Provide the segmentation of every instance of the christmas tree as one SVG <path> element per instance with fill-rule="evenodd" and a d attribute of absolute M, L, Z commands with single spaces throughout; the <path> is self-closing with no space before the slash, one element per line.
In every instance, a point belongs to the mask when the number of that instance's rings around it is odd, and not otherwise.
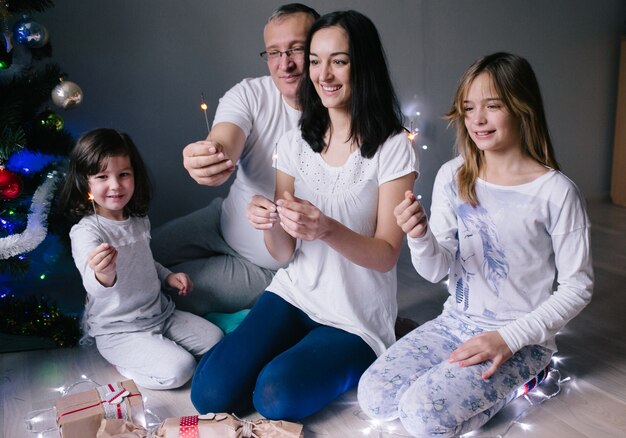
<path fill-rule="evenodd" d="M 68 80 L 58 65 L 51 62 L 52 48 L 46 27 L 31 18 L 30 14 L 43 11 L 53 6 L 51 0 L 0 0 L 0 110 L 0 332 L 21 335 L 34 335 L 50 337 L 58 347 L 73 345 L 78 337 L 77 318 L 65 315 L 41 293 L 47 277 L 53 273 L 60 254 L 68 252 L 67 224 L 54 201 L 54 196 L 63 178 L 68 155 L 74 140 L 64 127 L 64 119 L 58 111 L 74 108 L 82 99 L 82 91 L 78 85 Z M 32 290 L 20 290 L 23 285 Z M 32 282 L 33 277 L 41 283 Z"/>

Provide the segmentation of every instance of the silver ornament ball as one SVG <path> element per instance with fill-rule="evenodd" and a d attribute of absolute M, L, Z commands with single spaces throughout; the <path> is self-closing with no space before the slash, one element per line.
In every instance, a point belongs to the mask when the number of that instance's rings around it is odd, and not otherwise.
<path fill-rule="evenodd" d="M 59 85 L 55 86 L 51 94 L 52 101 L 59 107 L 65 109 L 70 109 L 80 104 L 83 98 L 83 93 L 81 88 L 75 83 L 71 81 L 62 81 Z"/>

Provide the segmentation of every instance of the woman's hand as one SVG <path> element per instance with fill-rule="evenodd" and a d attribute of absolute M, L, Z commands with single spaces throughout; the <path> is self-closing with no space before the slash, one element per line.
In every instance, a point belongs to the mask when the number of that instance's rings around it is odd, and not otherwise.
<path fill-rule="evenodd" d="M 416 238 L 423 237 L 428 229 L 428 221 L 426 213 L 421 203 L 417 201 L 414 195 L 411 191 L 405 191 L 405 199 L 395 207 L 394 212 L 397 224 L 409 237 Z"/>
<path fill-rule="evenodd" d="M 276 205 L 268 199 L 260 195 L 254 195 L 247 207 L 247 215 L 248 221 L 255 229 L 262 230 L 266 230 L 271 229 L 278 219 L 278 215 L 276 212 Z"/>
<path fill-rule="evenodd" d="M 116 276 L 116 268 L 117 250 L 111 245 L 107 243 L 102 243 L 88 254 L 88 264 L 95 274 L 97 279 L 103 286 L 108 287 L 112 286 L 114 284 Z"/>
<path fill-rule="evenodd" d="M 491 367 L 481 375 L 482 379 L 488 379 L 494 374 L 498 367 L 512 357 L 513 354 L 501 336 L 497 331 L 490 331 L 479 334 L 473 337 L 450 354 L 449 363 L 459 362 L 462 367 L 474 365 L 490 360 L 493 362 Z"/>
<path fill-rule="evenodd" d="M 323 238 L 329 230 L 331 220 L 325 215 L 315 206 L 309 202 L 295 197 L 288 192 L 283 192 L 284 199 L 279 199 L 276 203 L 281 226 L 288 234 L 297 239 L 310 241 Z"/>
<path fill-rule="evenodd" d="M 166 284 L 171 287 L 178 289 L 178 296 L 185 296 L 193 290 L 193 284 L 189 276 L 185 273 L 172 273 L 167 276 L 165 280 Z"/>

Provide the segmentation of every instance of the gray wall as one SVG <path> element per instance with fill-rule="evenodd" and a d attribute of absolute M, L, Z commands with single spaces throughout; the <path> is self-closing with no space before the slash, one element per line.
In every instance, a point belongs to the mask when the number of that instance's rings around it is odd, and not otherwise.
<path fill-rule="evenodd" d="M 453 132 L 440 117 L 448 110 L 459 75 L 475 58 L 501 50 L 523 55 L 533 64 L 544 93 L 544 101 L 557 155 L 565 173 L 577 183 L 587 197 L 606 196 L 609 190 L 616 98 L 619 46 L 626 16 L 626 3 L 622 0 L 385 0 L 308 0 L 320 13 L 349 8 L 357 9 L 370 17 L 376 24 L 384 42 L 397 92 L 408 115 L 421 111 L 414 123 L 423 133 L 417 145 L 428 144 L 428 150 L 421 150 L 421 176 L 415 187 L 429 205 L 433 178 L 439 166 L 452 156 Z M 104 126 L 126 131 L 135 139 L 153 175 L 157 191 L 150 216 L 154 226 L 207 204 L 211 198 L 225 194 L 226 189 L 197 186 L 182 167 L 181 151 L 186 144 L 206 136 L 205 118 L 199 107 L 201 91 L 206 96 L 210 121 L 220 96 L 243 77 L 265 74 L 267 68 L 257 54 L 263 49 L 262 30 L 267 16 L 283 2 L 255 0 L 204 1 L 126 0 L 63 0 L 44 13 L 33 17 L 48 28 L 53 48 L 53 58 L 84 91 L 84 102 L 74 110 L 56 110 L 64 117 L 67 128 L 76 135 L 93 128 Z"/>

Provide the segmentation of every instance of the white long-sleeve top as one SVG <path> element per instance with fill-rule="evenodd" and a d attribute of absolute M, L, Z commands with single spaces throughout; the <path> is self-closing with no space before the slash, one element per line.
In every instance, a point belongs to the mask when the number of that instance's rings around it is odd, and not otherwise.
<path fill-rule="evenodd" d="M 475 186 L 480 205 L 475 208 L 459 198 L 456 173 L 463 160 L 460 156 L 442 165 L 435 180 L 428 231 L 422 238 L 408 239 L 413 265 L 421 276 L 432 282 L 438 282 L 448 275 L 450 296 L 443 306 L 463 318 L 488 330 L 498 330 L 513 353 L 525 346 L 537 344 L 556 351 L 555 335 L 590 302 L 593 288 L 593 277 L 590 241 L 590 225 L 583 199 L 574 183 L 560 172 L 552 170 L 531 182 L 516 186 L 500 186 L 478 179 Z"/>
<path fill-rule="evenodd" d="M 97 221 L 94 215 L 90 215 L 82 218 L 70 231 L 73 258 L 82 278 L 87 294 L 85 313 L 88 335 L 93 336 L 114 333 L 141 331 L 154 327 L 168 318 L 174 312 L 174 302 L 161 292 L 161 283 L 171 272 L 153 259 L 149 243 L 150 237 L 150 224 L 147 217 L 132 217 L 123 221 L 115 221 L 99 216 Z M 113 245 L 118 251 L 116 266 L 117 281 L 110 287 L 105 287 L 96 279 L 95 274 L 88 264 L 88 255 L 92 250 L 103 242 Z"/>

